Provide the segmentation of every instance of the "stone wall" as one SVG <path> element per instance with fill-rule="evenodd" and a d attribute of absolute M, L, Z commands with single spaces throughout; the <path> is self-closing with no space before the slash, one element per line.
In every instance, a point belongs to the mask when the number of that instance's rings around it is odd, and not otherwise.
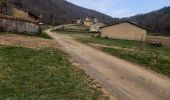
<path fill-rule="evenodd" d="M 4 31 L 17 32 L 21 33 L 22 32 L 34 33 L 38 33 L 39 31 L 39 27 L 38 22 L 25 19 L 15 17 L 11 16 L 4 15 L 0 15 L 0 31 Z"/>

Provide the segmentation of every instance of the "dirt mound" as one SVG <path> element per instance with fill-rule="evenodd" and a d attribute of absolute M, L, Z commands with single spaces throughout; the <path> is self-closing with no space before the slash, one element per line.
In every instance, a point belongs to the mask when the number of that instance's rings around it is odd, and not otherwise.
<path fill-rule="evenodd" d="M 55 48 L 62 50 L 62 48 L 56 41 L 52 40 L 44 39 L 37 37 L 27 36 L 12 34 L 4 34 L 0 35 L 0 45 L 16 46 L 21 46 L 30 48 L 34 48 L 35 49 L 48 47 Z"/>

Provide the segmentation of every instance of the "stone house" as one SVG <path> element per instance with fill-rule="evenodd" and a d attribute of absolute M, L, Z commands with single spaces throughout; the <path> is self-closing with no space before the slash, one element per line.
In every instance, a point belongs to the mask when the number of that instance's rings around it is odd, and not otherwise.
<path fill-rule="evenodd" d="M 84 21 L 84 25 L 88 27 L 89 27 L 94 24 L 94 20 L 91 18 L 87 17 Z"/>
<path fill-rule="evenodd" d="M 146 40 L 147 30 L 147 29 L 140 26 L 134 23 L 128 21 L 125 21 L 121 22 L 114 24 L 102 27 L 101 28 L 101 37 L 107 37 L 115 39 L 131 40 L 144 41 Z"/>
<path fill-rule="evenodd" d="M 81 18 L 79 18 L 76 20 L 76 24 L 82 24 L 82 22 Z"/>
<path fill-rule="evenodd" d="M 100 21 L 96 18 L 94 18 L 94 24 L 98 24 L 99 22 Z"/>
<path fill-rule="evenodd" d="M 102 27 L 106 25 L 102 23 L 97 23 L 90 26 L 90 31 L 93 32 L 99 32 L 100 31 L 100 27 Z"/>

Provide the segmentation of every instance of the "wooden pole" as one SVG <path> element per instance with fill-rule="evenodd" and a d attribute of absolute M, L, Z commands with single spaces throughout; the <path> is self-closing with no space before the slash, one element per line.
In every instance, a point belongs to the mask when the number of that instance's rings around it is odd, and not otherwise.
<path fill-rule="evenodd" d="M 53 22 L 53 31 L 54 29 L 54 13 L 53 16 L 53 20 L 52 18 Z"/>

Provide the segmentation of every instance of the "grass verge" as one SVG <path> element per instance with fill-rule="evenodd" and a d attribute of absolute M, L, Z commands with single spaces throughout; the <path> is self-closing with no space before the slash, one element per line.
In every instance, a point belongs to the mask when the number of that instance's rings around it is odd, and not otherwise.
<path fill-rule="evenodd" d="M 71 37 L 81 42 L 86 43 L 93 43 L 105 45 L 110 46 L 119 46 L 123 48 L 135 48 L 139 46 L 140 44 L 141 46 L 141 42 L 135 41 L 117 40 L 119 39 L 115 40 L 117 39 L 102 38 L 98 36 L 98 37 L 93 36 L 97 34 L 91 33 L 82 33 L 82 34 L 78 32 L 71 32 L 57 31 L 57 33 L 70 36 Z"/>
<path fill-rule="evenodd" d="M 143 65 L 147 68 L 153 70 L 157 72 L 165 75 L 170 77 L 170 54 L 168 53 L 170 50 L 170 48 L 164 48 L 164 50 L 152 49 L 151 48 L 143 50 L 136 50 L 132 51 L 120 49 L 108 48 L 103 48 L 103 52 L 104 51 L 111 54 L 112 55 L 116 56 L 135 63 Z"/>
<path fill-rule="evenodd" d="M 37 50 L 19 47 L 14 47 L 12 46 L 8 47 L 4 46 L 0 46 L 0 99 L 3 100 L 7 100 L 5 99 L 12 100 L 75 100 L 79 99 L 84 100 L 92 100 L 107 99 L 107 97 L 104 97 L 102 92 L 97 89 L 93 87 L 92 82 L 88 81 L 87 77 L 84 72 L 80 69 L 74 66 L 68 61 L 69 57 L 63 53 L 55 49 L 45 48 L 47 49 L 41 49 Z"/>
<path fill-rule="evenodd" d="M 48 34 L 44 32 L 45 33 L 43 33 L 39 35 L 37 35 L 37 36 L 47 39 L 52 39 L 52 37 L 48 35 Z"/>

